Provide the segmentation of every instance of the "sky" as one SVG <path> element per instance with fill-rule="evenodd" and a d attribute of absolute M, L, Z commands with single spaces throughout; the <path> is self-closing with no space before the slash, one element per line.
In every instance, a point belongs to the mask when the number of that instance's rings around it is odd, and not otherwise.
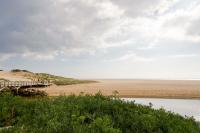
<path fill-rule="evenodd" d="M 45 72 L 69 77 L 82 78 L 110 78 L 157 79 L 200 79 L 200 0 L 1 0 L 0 5 L 0 69 L 7 70 L 17 68 L 30 70 L 36 72 Z"/>

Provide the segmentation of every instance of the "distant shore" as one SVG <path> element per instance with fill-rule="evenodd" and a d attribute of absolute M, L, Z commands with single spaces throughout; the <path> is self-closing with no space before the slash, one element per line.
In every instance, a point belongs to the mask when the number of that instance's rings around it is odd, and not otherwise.
<path fill-rule="evenodd" d="M 88 94 L 94 94 L 100 91 L 103 95 L 108 96 L 113 95 L 114 93 L 118 95 L 119 97 L 140 98 L 163 98 L 184 99 L 200 99 L 200 80 L 154 80 L 156 79 L 150 80 L 145 80 L 123 79 L 116 79 L 108 80 L 110 79 L 107 79 L 103 80 L 98 80 L 97 79 L 98 83 L 80 84 L 73 85 L 59 86 L 51 86 L 44 89 L 50 96 L 67 95 L 73 94 L 78 95 L 81 93 Z"/>

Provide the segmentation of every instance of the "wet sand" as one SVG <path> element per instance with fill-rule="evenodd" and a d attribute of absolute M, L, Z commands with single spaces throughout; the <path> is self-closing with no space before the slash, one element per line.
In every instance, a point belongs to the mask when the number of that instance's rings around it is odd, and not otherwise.
<path fill-rule="evenodd" d="M 77 95 L 84 91 L 84 94 L 95 94 L 100 91 L 104 95 L 108 96 L 113 95 L 113 92 L 117 90 L 119 97 L 128 97 L 132 98 L 136 97 L 145 98 L 175 98 L 189 99 L 193 98 L 196 99 L 200 99 L 200 80 L 95 80 L 99 82 L 97 83 L 81 84 L 74 85 L 60 86 L 52 86 L 45 88 L 45 91 L 51 96 L 66 95 L 75 94 Z"/>

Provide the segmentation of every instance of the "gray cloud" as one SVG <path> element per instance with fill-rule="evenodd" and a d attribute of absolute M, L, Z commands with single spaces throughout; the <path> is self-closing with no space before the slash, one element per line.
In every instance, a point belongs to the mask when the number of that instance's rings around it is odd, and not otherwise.
<path fill-rule="evenodd" d="M 169 12 L 170 16 L 167 11 L 172 7 L 174 11 L 178 10 L 178 7 L 173 6 L 173 2 L 177 0 L 153 0 L 149 1 L 143 0 L 103 0 L 99 1 L 95 0 L 36 0 L 20 0 L 16 1 L 12 0 L 3 0 L 0 5 L 0 54 L 9 57 L 16 55 L 21 55 L 24 57 L 35 57 L 38 59 L 52 59 L 59 54 L 70 55 L 78 55 L 85 52 L 92 54 L 100 48 L 118 47 L 121 46 L 130 45 L 134 47 L 141 45 L 143 49 L 155 46 L 151 44 L 158 39 L 160 44 L 167 44 L 162 42 L 163 38 L 171 39 L 171 33 L 174 33 L 171 29 L 179 27 L 185 31 L 188 35 L 195 36 L 200 34 L 198 29 L 199 25 L 199 19 L 194 21 L 192 17 L 190 21 L 188 21 L 188 15 L 176 14 L 179 16 L 173 16 L 174 12 Z M 186 35 L 181 34 L 179 38 L 184 39 Z"/>
<path fill-rule="evenodd" d="M 198 20 L 194 20 L 189 26 L 187 32 L 189 35 L 199 36 L 200 39 L 200 19 L 196 19 Z"/>
<path fill-rule="evenodd" d="M 41 53 L 65 50 L 78 48 L 82 49 L 86 47 L 97 47 L 93 45 L 99 41 L 94 38 L 102 35 L 110 25 L 110 20 L 106 20 L 99 17 L 97 7 L 92 3 L 77 0 L 62 2 L 58 0 L 56 1 L 42 0 L 44 1 L 37 0 L 33 1 L 27 0 L 20 0 L 16 1 L 9 0 L 1 2 L 0 9 L 0 35 L 0 53 L 17 53 L 15 54 L 32 52 Z"/>
<path fill-rule="evenodd" d="M 159 6 L 164 2 L 169 1 L 167 0 L 149 0 L 151 1 L 143 0 L 125 0 L 127 1 L 121 0 L 110 0 L 121 8 L 125 10 L 125 13 L 129 16 L 133 17 L 137 17 L 142 15 L 143 16 L 150 16 L 154 15 L 159 12 Z"/>

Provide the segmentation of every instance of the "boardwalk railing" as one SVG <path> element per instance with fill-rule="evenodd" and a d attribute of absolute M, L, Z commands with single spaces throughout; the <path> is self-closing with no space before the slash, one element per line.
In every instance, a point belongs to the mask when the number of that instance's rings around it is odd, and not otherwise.
<path fill-rule="evenodd" d="M 43 81 L 39 82 L 35 81 L 3 81 L 1 82 L 0 83 L 0 91 L 2 88 L 11 87 L 38 87 L 45 86 L 43 87 L 51 85 L 51 83 L 47 81 Z"/>

